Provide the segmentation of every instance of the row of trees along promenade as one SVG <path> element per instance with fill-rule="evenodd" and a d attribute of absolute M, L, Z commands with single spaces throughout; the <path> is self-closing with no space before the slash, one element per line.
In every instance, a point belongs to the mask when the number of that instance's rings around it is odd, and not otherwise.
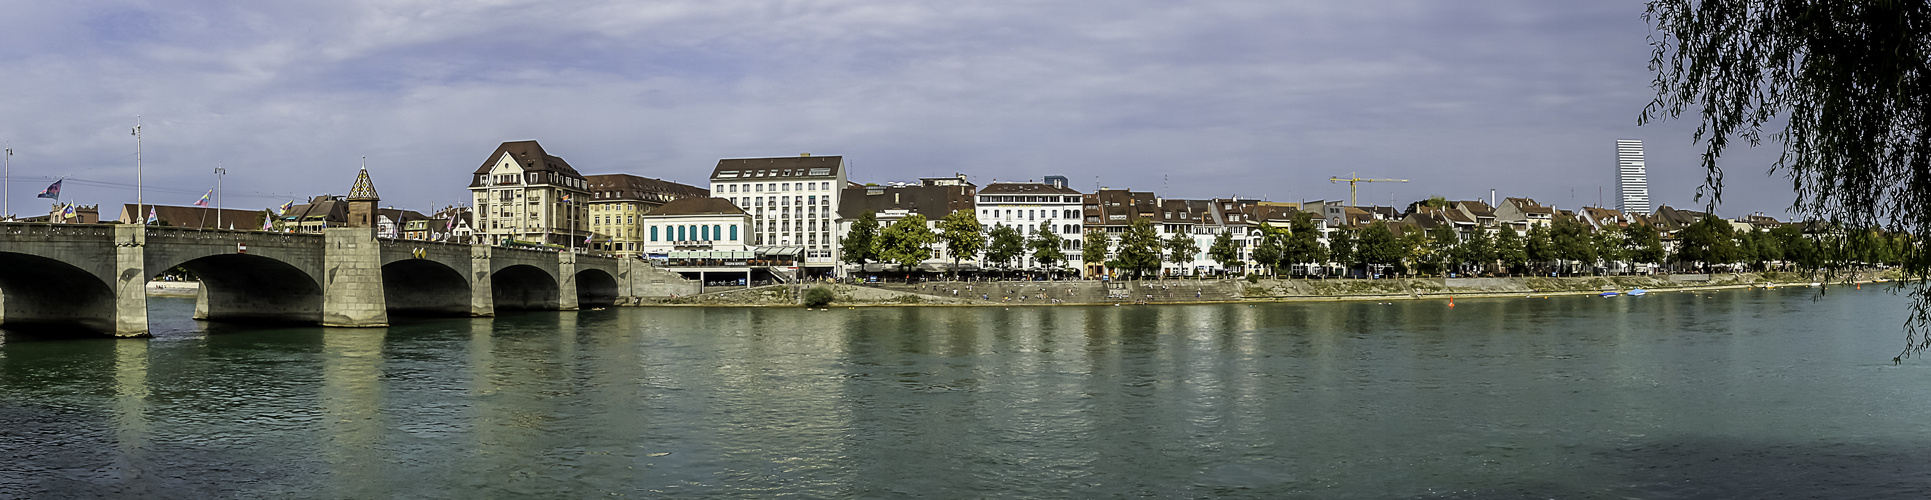
<path fill-rule="evenodd" d="M 1399 233 L 1384 222 L 1327 232 L 1325 239 L 1309 213 L 1299 213 L 1286 227 L 1260 223 L 1261 238 L 1251 253 L 1262 274 L 1321 276 L 1367 275 L 1370 269 L 1405 275 L 1561 275 L 1626 273 L 1652 266 L 1679 272 L 1809 270 L 1834 262 L 1855 262 L 1865 266 L 1896 266 L 1916 243 L 1909 235 L 1875 230 L 1832 230 L 1796 224 L 1742 231 L 1711 215 L 1673 233 L 1673 245 L 1664 246 L 1663 231 L 1648 225 L 1594 227 L 1570 218 L 1558 218 L 1547 225 L 1533 225 L 1524 234 L 1507 228 L 1475 230 L 1464 236 L 1448 226 Z M 895 264 L 902 272 L 936 256 L 936 247 L 943 247 L 955 273 L 961 262 L 982 257 L 987 265 L 1008 270 L 1021 256 L 1029 256 L 1051 274 L 1068 261 L 1064 242 L 1047 221 L 1029 237 L 1009 225 L 986 229 L 969 211 L 958 210 L 929 226 L 923 215 L 911 214 L 882 228 L 872 212 L 861 215 L 841 243 L 844 262 L 861 266 L 874 262 Z M 1132 278 L 1157 274 L 1163 262 L 1183 266 L 1191 265 L 1202 250 L 1191 236 L 1179 232 L 1162 239 L 1149 220 L 1137 220 L 1117 238 L 1097 229 L 1085 232 L 1080 253 L 1084 262 L 1102 262 Z M 1245 267 L 1231 234 L 1222 231 L 1205 250 L 1209 258 L 1229 269 Z"/>

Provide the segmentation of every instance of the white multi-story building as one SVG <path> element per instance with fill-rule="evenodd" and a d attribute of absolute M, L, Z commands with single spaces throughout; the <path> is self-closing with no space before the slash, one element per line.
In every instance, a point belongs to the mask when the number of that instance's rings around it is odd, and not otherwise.
<path fill-rule="evenodd" d="M 721 159 L 710 176 L 712 197 L 725 198 L 751 215 L 752 225 L 747 237 L 749 244 L 761 247 L 796 247 L 803 256 L 800 267 L 806 276 L 828 276 L 836 265 L 837 240 L 834 233 L 840 194 L 848 185 L 846 168 L 841 156 L 812 156 L 807 154 L 796 157 Z"/>
<path fill-rule="evenodd" d="M 1641 140 L 1617 140 L 1617 176 L 1618 210 L 1627 214 L 1649 214 L 1651 210 L 1647 181 L 1644 148 Z"/>
<path fill-rule="evenodd" d="M 1048 225 L 1064 242 L 1062 249 L 1067 259 L 1061 267 L 1079 270 L 1082 266 L 1080 250 L 1083 244 L 1082 193 L 1067 187 L 1064 177 L 1048 177 L 1046 182 L 995 182 L 978 190 L 975 206 L 978 221 L 989 231 L 998 226 L 1014 227 L 1029 240 L 1038 232 L 1043 224 Z M 1038 265 L 1028 251 L 1020 260 L 1021 268 L 1030 268 Z"/>
<path fill-rule="evenodd" d="M 475 231 L 481 243 L 502 244 L 513 240 L 518 242 L 581 246 L 589 233 L 585 213 L 589 200 L 586 179 L 560 157 L 548 155 L 536 141 L 503 142 L 474 173 L 470 187 L 475 205 Z"/>

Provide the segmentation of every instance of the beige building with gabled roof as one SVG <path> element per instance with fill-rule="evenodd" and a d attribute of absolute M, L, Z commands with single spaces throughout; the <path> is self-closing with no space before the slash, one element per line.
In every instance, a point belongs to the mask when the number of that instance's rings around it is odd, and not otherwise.
<path fill-rule="evenodd" d="M 581 246 L 590 233 L 587 226 L 588 184 L 584 177 L 560 157 L 550 155 L 535 141 L 504 142 L 474 171 L 470 188 L 475 208 L 475 235 L 479 243 L 501 244 L 513 241 L 564 246 Z"/>

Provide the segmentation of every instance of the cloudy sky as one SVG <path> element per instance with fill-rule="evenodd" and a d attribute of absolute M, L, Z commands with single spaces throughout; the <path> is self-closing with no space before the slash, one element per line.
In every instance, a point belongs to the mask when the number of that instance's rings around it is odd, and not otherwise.
<path fill-rule="evenodd" d="M 10 208 L 23 216 L 46 212 L 34 195 L 54 177 L 70 176 L 63 201 L 114 204 L 134 201 L 136 115 L 143 116 L 146 201 L 185 206 L 214 184 L 212 168 L 226 167 L 226 206 L 255 209 L 314 194 L 345 194 L 364 156 L 386 205 L 423 210 L 465 200 L 467 176 L 502 141 L 535 139 L 585 173 L 629 173 L 701 185 L 718 158 L 811 154 L 847 156 L 856 182 L 889 182 L 966 172 L 978 183 L 1066 175 L 1083 191 L 1099 186 L 1152 190 L 1173 198 L 1260 197 L 1285 201 L 1346 198 L 1347 186 L 1326 179 L 1351 174 L 1413 181 L 1362 185 L 1362 203 L 1402 203 L 1426 197 L 1527 196 L 1568 209 L 1613 199 L 1614 139 L 1646 140 L 1654 203 L 1688 207 L 1702 178 L 1689 121 L 1637 126 L 1638 113 L 1653 95 L 1642 0 L 1272 1 L 689 1 L 172 2 L 84 1 L 12 3 L 0 21 L 0 135 L 13 148 Z M 1787 181 L 1766 171 L 1775 151 L 1768 146 L 1730 154 L 1723 214 L 1782 213 L 1793 198 Z"/>

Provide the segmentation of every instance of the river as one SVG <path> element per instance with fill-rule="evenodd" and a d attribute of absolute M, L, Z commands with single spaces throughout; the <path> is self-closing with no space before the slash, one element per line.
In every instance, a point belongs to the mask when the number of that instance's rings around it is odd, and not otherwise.
<path fill-rule="evenodd" d="M 1909 299 L 1871 288 L 1740 290 L 1610 298 L 1578 297 L 1426 301 L 1183 306 L 792 309 L 663 307 L 507 315 L 491 319 L 413 319 L 385 329 L 262 328 L 191 321 L 192 299 L 152 298 L 153 340 L 54 340 L 7 336 L 0 353 L 0 497 L 352 498 L 605 497 L 893 497 L 1620 498 L 1928 497 L 1931 484 L 1931 359 L 1893 364 Z"/>

